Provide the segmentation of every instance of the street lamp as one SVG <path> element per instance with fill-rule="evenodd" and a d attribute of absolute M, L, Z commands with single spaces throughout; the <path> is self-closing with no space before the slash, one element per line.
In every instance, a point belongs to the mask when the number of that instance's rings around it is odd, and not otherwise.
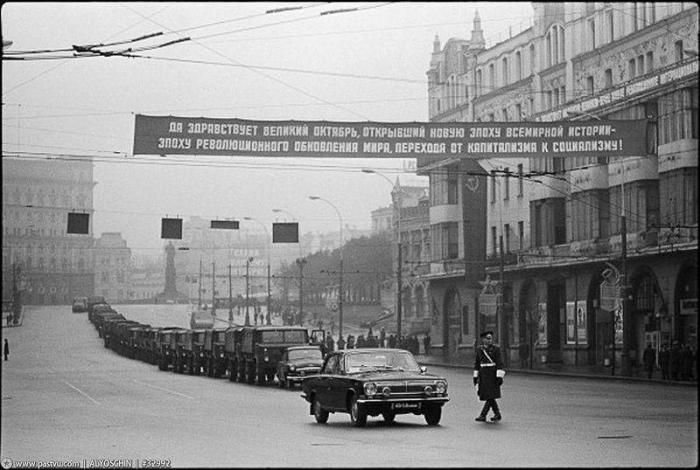
<path fill-rule="evenodd" d="M 267 250 L 267 316 L 267 324 L 270 325 L 271 323 L 271 294 L 270 279 L 271 275 L 270 271 L 271 267 L 270 262 L 270 248 L 268 245 Z M 251 217 L 244 217 L 243 220 L 254 221 L 261 225 L 266 235 L 266 240 L 270 239 L 268 230 L 264 224 L 258 220 Z"/>
<path fill-rule="evenodd" d="M 254 257 L 249 257 L 246 261 L 246 293 L 245 316 L 245 326 L 250 326 L 249 305 L 249 264 L 253 261 Z"/>
<path fill-rule="evenodd" d="M 620 274 L 621 287 L 620 291 L 622 314 L 622 340 L 621 363 L 621 371 L 622 375 L 628 375 L 630 371 L 629 353 L 631 329 L 631 306 L 628 301 L 627 282 L 627 233 L 625 209 L 625 169 L 624 156 L 620 160 L 622 167 L 620 228 L 621 246 L 621 265 Z M 573 116 L 585 116 L 600 121 L 602 120 L 599 116 L 584 112 L 569 112 Z M 615 345 L 615 322 L 613 319 L 613 352 Z M 613 374 L 615 358 L 613 355 Z"/>
<path fill-rule="evenodd" d="M 303 289 L 302 285 L 303 279 L 303 270 L 304 266 L 307 262 L 307 260 L 303 258 L 297 258 L 296 263 L 299 268 L 299 318 L 300 326 L 302 326 L 303 312 Z"/>
<path fill-rule="evenodd" d="M 397 242 L 397 272 L 396 270 L 397 288 L 396 314 L 397 318 L 397 340 L 401 339 L 402 325 L 402 254 L 401 231 L 401 217 L 402 195 L 403 191 L 399 186 L 397 201 L 394 201 L 394 194 L 392 190 L 392 202 L 397 208 L 396 238 Z M 362 169 L 361 172 L 369 174 L 375 174 L 382 177 L 394 187 L 394 183 L 389 178 L 383 174 L 371 169 Z"/>
<path fill-rule="evenodd" d="M 309 196 L 309 199 L 314 200 L 319 200 L 327 203 L 334 209 L 339 219 L 340 232 L 340 248 L 339 246 L 340 254 L 339 290 L 338 299 L 339 323 L 339 337 L 342 337 L 343 319 L 343 299 L 344 295 L 343 290 L 343 224 L 341 214 L 335 205 L 329 201 L 318 196 Z"/>

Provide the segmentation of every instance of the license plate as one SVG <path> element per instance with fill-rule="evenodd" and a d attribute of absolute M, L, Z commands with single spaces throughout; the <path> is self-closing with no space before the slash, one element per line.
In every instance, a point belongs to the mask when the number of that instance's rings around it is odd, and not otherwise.
<path fill-rule="evenodd" d="M 399 402 L 397 403 L 392 403 L 391 408 L 392 410 L 409 409 L 415 410 L 416 409 L 420 409 L 421 407 L 421 403 L 419 402 Z"/>

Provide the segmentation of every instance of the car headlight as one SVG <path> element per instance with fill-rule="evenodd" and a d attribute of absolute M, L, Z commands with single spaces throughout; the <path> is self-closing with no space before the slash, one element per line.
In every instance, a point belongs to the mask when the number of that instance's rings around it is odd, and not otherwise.
<path fill-rule="evenodd" d="M 437 381 L 435 385 L 437 393 L 442 394 L 446 393 L 447 387 L 447 383 L 444 381 Z"/>
<path fill-rule="evenodd" d="M 382 388 L 382 394 L 387 398 L 391 395 L 391 391 L 390 387 L 386 386 Z"/>
<path fill-rule="evenodd" d="M 376 384 L 372 382 L 369 382 L 364 384 L 364 391 L 366 395 L 370 396 L 376 394 L 377 390 L 377 388 Z"/>
<path fill-rule="evenodd" d="M 290 371 L 292 372 L 296 371 L 296 366 L 292 365 L 290 365 L 289 368 Z"/>

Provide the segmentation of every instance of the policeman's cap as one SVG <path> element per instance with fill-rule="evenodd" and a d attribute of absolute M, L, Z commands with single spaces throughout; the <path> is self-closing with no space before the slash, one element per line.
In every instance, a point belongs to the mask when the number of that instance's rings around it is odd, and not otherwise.
<path fill-rule="evenodd" d="M 486 331 L 481 333 L 480 337 L 483 338 L 489 335 L 491 335 L 493 338 L 494 334 L 493 331 Z"/>

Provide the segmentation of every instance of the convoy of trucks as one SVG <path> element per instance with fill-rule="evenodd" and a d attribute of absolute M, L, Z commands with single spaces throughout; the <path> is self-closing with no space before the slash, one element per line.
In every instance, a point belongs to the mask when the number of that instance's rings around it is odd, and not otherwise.
<path fill-rule="evenodd" d="M 228 375 L 229 380 L 259 385 L 274 382 L 280 359 L 288 346 L 309 345 L 309 331 L 301 326 L 233 326 L 225 328 L 204 328 L 156 327 L 127 319 L 103 301 L 89 306 L 88 317 L 95 327 L 105 346 L 124 356 L 157 365 L 159 370 L 194 375 L 204 374 L 210 377 L 222 377 Z"/>

